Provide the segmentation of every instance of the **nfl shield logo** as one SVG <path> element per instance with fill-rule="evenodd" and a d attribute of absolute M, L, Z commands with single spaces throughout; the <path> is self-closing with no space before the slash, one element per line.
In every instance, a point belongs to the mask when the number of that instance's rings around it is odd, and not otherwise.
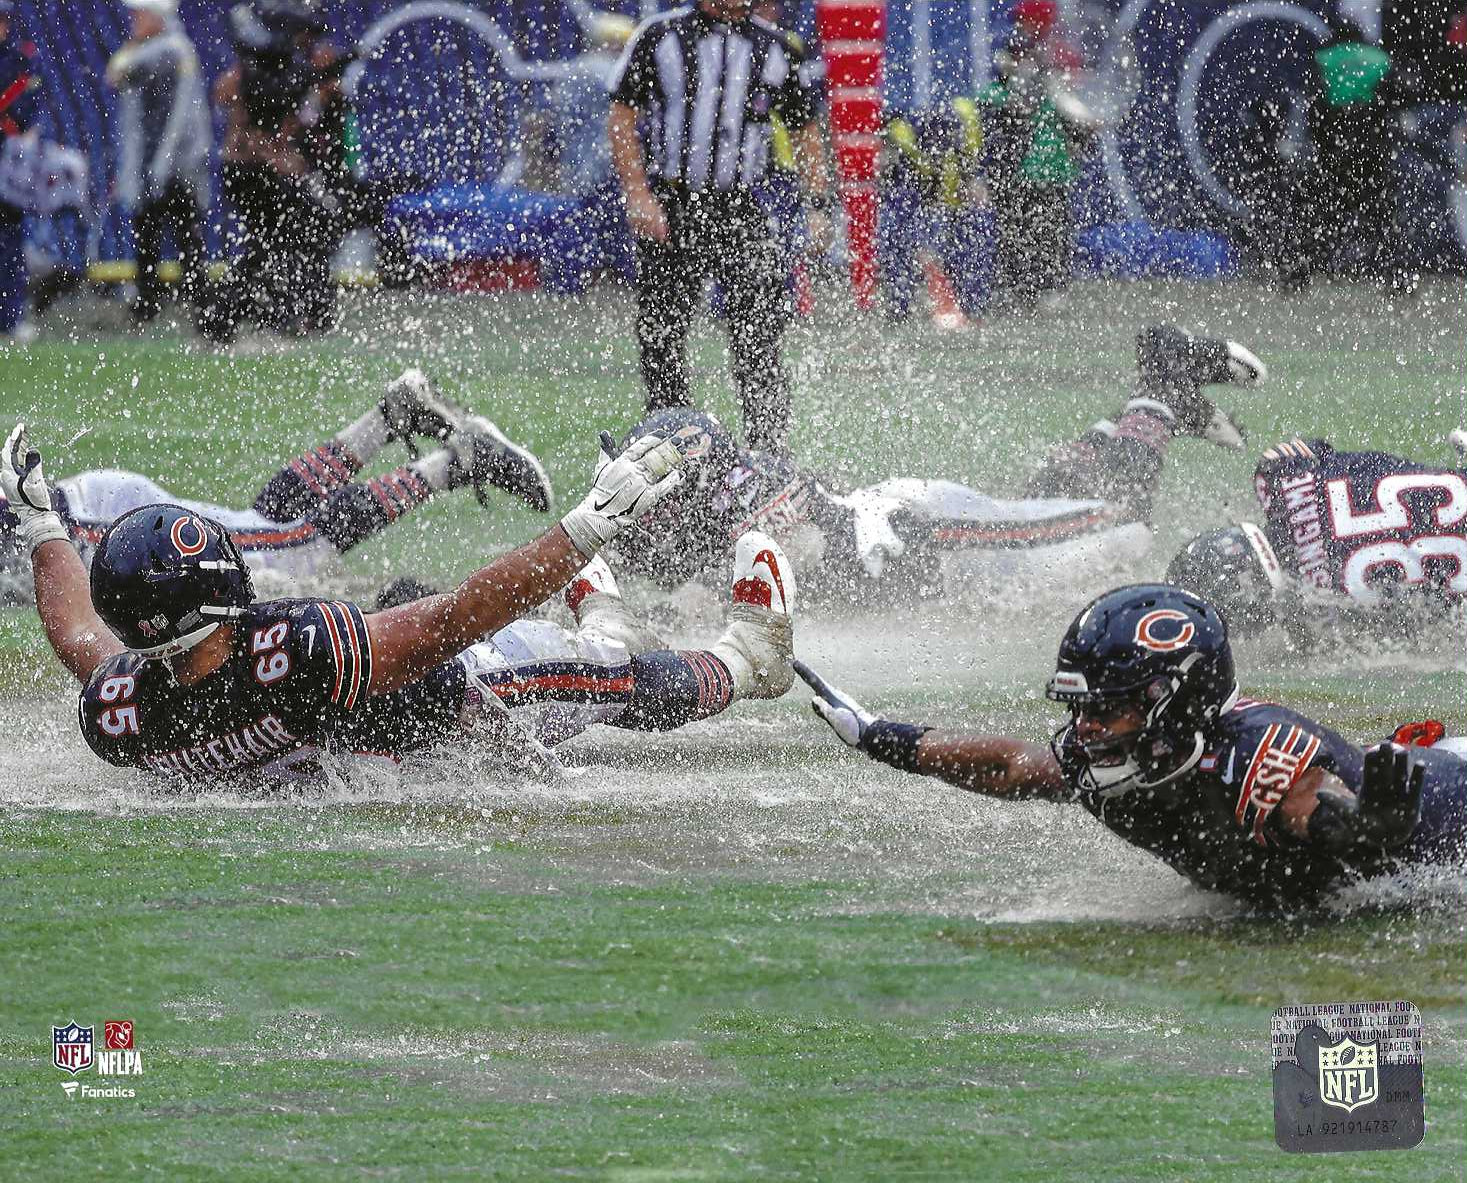
<path fill-rule="evenodd" d="M 93 1027 L 79 1027 L 74 1022 L 62 1027 L 53 1027 L 53 1063 L 57 1068 L 74 1075 L 79 1072 L 91 1068 L 93 1064 Z"/>
<path fill-rule="evenodd" d="M 1319 1095 L 1323 1103 L 1351 1112 L 1376 1100 L 1378 1095 L 1378 1044 L 1359 1044 L 1346 1036 L 1335 1046 L 1318 1048 Z"/>

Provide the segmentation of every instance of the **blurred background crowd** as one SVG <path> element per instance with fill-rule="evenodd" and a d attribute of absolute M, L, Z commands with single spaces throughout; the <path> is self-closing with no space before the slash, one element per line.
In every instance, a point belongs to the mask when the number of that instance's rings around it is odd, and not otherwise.
<path fill-rule="evenodd" d="M 125 302 L 140 325 L 177 300 L 188 325 L 219 343 L 247 328 L 306 335 L 332 325 L 340 281 L 581 290 L 601 275 L 631 276 L 634 257 L 606 134 L 607 80 L 638 22 L 671 5 L 550 0 L 245 0 L 233 5 L 196 0 L 0 0 L 0 335 L 23 343 L 54 304 L 85 288 Z M 896 321 L 919 310 L 945 328 L 1058 303 L 1075 275 L 1243 275 L 1296 292 L 1320 275 L 1379 282 L 1407 294 L 1421 272 L 1462 270 L 1467 239 L 1466 7 L 1458 0 L 1362 0 L 1234 5 L 1197 0 L 891 0 L 886 6 L 876 256 L 882 310 Z M 754 187 L 785 257 L 792 301 L 808 311 L 822 272 L 838 273 L 846 248 L 842 235 L 809 235 L 788 132 L 775 123 L 770 166 Z M 816 66 L 823 60 L 813 2 L 765 2 L 757 14 L 798 34 Z"/>

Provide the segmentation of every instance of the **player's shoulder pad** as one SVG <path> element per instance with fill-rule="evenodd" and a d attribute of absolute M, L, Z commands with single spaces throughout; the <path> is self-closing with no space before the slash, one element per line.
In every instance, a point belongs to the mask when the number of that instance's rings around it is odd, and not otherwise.
<path fill-rule="evenodd" d="M 1247 777 L 1250 767 L 1269 749 L 1301 757 L 1299 767 L 1300 773 L 1318 751 L 1325 728 L 1300 713 L 1276 703 L 1240 697 L 1231 709 L 1220 717 L 1212 729 L 1212 742 L 1207 750 L 1215 759 L 1204 758 L 1204 771 L 1216 772 L 1226 783 Z"/>
<path fill-rule="evenodd" d="M 134 651 L 124 650 L 105 659 L 97 665 L 81 689 L 80 694 L 83 700 L 91 701 L 96 699 L 98 691 L 104 682 L 112 678 L 134 676 L 146 660 Z"/>
<path fill-rule="evenodd" d="M 1325 748 L 1324 729 L 1296 712 L 1273 704 L 1241 698 L 1222 720 L 1225 744 L 1205 754 L 1198 769 L 1216 776 L 1226 785 L 1237 787 L 1233 819 L 1261 845 L 1269 845 L 1264 828 L 1273 812 L 1308 769 L 1319 763 L 1330 764 L 1331 753 Z"/>
<path fill-rule="evenodd" d="M 262 684 L 295 674 L 298 685 L 304 677 L 315 681 L 326 700 L 350 712 L 363 703 L 368 695 L 372 668 L 372 646 L 362 610 L 351 602 L 308 599 L 270 601 L 250 606 L 246 613 L 244 645 L 256 680 Z"/>
<path fill-rule="evenodd" d="M 1277 444 L 1264 450 L 1257 465 L 1257 471 L 1262 472 L 1284 469 L 1316 468 L 1333 450 L 1328 442 L 1322 439 L 1303 439 L 1297 437 Z"/>

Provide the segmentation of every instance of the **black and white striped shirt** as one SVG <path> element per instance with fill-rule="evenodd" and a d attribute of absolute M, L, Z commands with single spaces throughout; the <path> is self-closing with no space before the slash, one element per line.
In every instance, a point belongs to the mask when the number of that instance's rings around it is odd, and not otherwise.
<path fill-rule="evenodd" d="M 639 26 L 608 79 L 612 99 L 641 111 L 650 176 L 683 183 L 689 190 L 726 189 L 754 184 L 765 175 L 769 164 L 772 113 L 794 133 L 818 117 L 819 101 L 814 65 L 806 61 L 799 39 L 758 18 L 733 23 L 718 21 L 692 5 L 673 9 Z"/>

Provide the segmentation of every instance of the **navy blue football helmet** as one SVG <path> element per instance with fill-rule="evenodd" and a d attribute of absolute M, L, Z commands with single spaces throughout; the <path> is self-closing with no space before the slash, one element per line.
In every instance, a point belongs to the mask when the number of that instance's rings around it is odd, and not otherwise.
<path fill-rule="evenodd" d="M 1100 596 L 1084 608 L 1067 630 L 1059 649 L 1056 670 L 1046 687 L 1049 698 L 1070 704 L 1071 720 L 1054 735 L 1051 747 L 1068 781 L 1083 793 L 1109 798 L 1134 789 L 1158 787 L 1188 772 L 1202 757 L 1207 729 L 1236 701 L 1238 691 L 1226 622 L 1215 608 L 1196 594 L 1169 585 L 1143 584 L 1119 588 Z M 1145 716 L 1141 729 L 1129 735 L 1082 741 L 1077 726 L 1081 713 L 1133 704 Z"/>
<path fill-rule="evenodd" d="M 661 500 L 641 525 L 652 530 L 682 522 L 680 529 L 694 528 L 686 523 L 699 524 L 700 517 L 712 513 L 712 499 L 727 475 L 739 462 L 739 451 L 732 436 L 714 415 L 689 407 L 673 407 L 654 412 L 631 429 L 621 443 L 622 450 L 636 439 L 650 433 L 679 440 L 679 446 L 687 460 L 680 486 Z"/>
<path fill-rule="evenodd" d="M 91 598 L 100 617 L 129 648 L 149 658 L 167 658 L 192 648 L 254 600 L 250 572 L 234 541 L 220 523 L 177 505 L 155 504 L 134 509 L 115 520 L 98 542 L 90 573 Z"/>
<path fill-rule="evenodd" d="M 1233 636 L 1249 636 L 1264 631 L 1279 618 L 1279 605 L 1286 585 L 1282 568 L 1263 531 L 1253 523 L 1245 522 L 1205 533 L 1191 540 L 1171 561 L 1164 576 L 1166 582 L 1190 590 L 1214 605 L 1225 618 Z"/>

